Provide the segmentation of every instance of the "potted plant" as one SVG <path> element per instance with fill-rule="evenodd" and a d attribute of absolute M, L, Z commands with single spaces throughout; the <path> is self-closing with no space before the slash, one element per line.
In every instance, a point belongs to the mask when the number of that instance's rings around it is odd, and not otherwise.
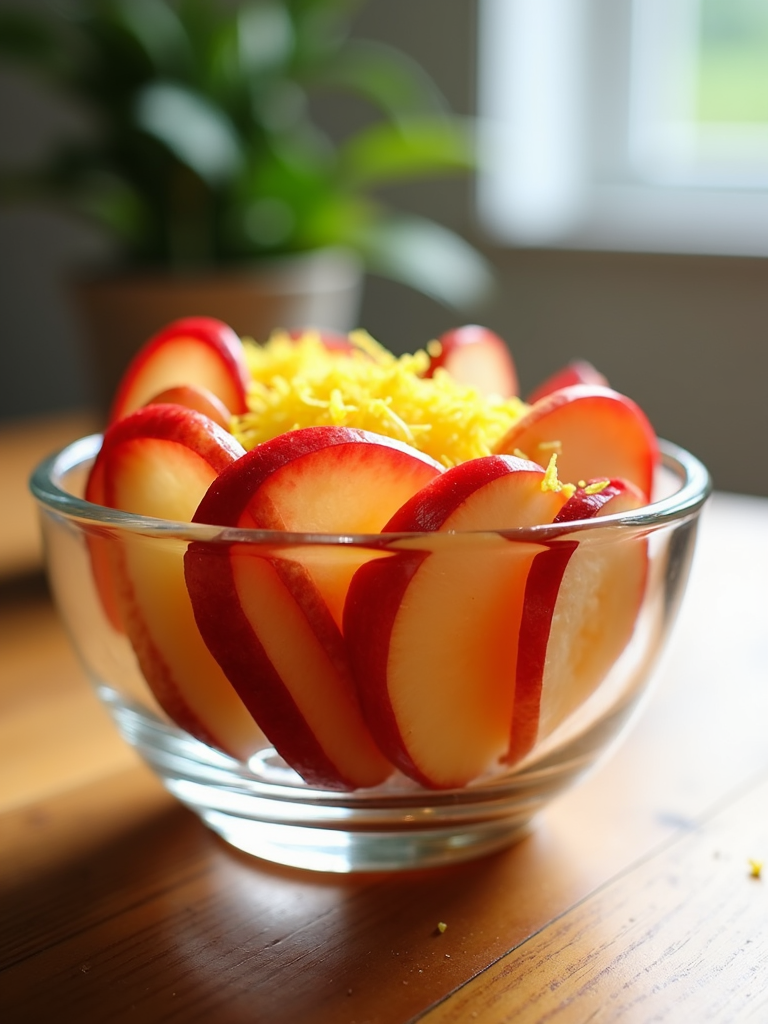
<path fill-rule="evenodd" d="M 229 320 L 240 333 L 259 335 L 275 326 L 317 322 L 324 326 L 349 327 L 356 314 L 361 268 L 397 279 L 445 303 L 459 306 L 476 298 L 488 283 L 488 273 L 480 255 L 458 236 L 430 220 L 394 212 L 380 200 L 379 188 L 402 180 L 468 170 L 473 164 L 472 137 L 465 120 L 452 115 L 424 71 L 398 51 L 350 35 L 357 0 L 60 0 L 40 10 L 10 10 L 0 18 L 0 52 L 45 77 L 53 89 L 72 98 L 89 117 L 90 131 L 61 145 L 46 164 L 2 181 L 5 200 L 51 198 L 102 226 L 115 241 L 119 260 L 106 274 L 79 284 L 78 292 L 99 343 L 94 353 L 110 390 L 131 348 L 165 321 L 183 313 L 206 312 Z M 348 93 L 365 102 L 365 114 L 346 135 L 324 129 L 317 105 L 335 93 Z"/>

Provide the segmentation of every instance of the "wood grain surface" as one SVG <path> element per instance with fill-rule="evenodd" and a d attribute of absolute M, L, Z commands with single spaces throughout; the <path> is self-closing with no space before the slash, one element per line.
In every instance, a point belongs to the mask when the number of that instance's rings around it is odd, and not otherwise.
<path fill-rule="evenodd" d="M 768 1021 L 768 877 L 753 877 L 750 860 L 768 860 L 768 601 L 768 501 L 717 495 L 705 513 L 691 584 L 672 643 L 638 722 L 612 757 L 542 814 L 528 836 L 511 849 L 474 863 L 395 875 L 333 876 L 282 869 L 232 851 L 171 797 L 120 740 L 84 679 L 38 577 L 5 585 L 0 598 L 0 1022 L 34 1024 L 60 1019 L 101 1024 L 210 1021 L 219 1024 L 404 1024 L 408 1022 L 631 1022 Z"/>

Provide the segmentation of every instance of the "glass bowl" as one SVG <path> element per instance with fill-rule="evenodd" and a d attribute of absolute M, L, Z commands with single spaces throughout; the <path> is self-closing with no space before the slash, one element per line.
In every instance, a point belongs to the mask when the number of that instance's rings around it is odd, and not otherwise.
<path fill-rule="evenodd" d="M 711 487 L 705 466 L 685 451 L 665 441 L 652 504 L 633 512 L 573 523 L 495 532 L 328 536 L 223 528 L 145 518 L 95 505 L 82 499 L 87 476 L 102 439 L 97 434 L 77 441 L 37 466 L 30 483 L 40 511 L 48 572 L 54 598 L 87 674 L 122 734 L 175 796 L 229 843 L 262 859 L 307 869 L 341 872 L 425 867 L 480 856 L 517 841 L 546 802 L 586 772 L 614 744 L 638 706 L 674 620 L 687 581 L 699 514 Z M 100 574 L 114 557 L 129 557 L 144 586 L 156 637 L 182 635 L 192 677 L 209 655 L 189 608 L 178 622 L 178 596 L 169 602 L 154 584 L 157 567 L 165 564 L 183 591 L 185 555 L 190 550 L 214 559 L 235 554 L 243 566 L 311 566 L 313 572 L 349 574 L 353 566 L 371 559 L 396 567 L 425 561 L 440 569 L 431 584 L 429 628 L 404 656 L 409 684 L 393 706 L 383 709 L 381 698 L 361 700 L 363 717 L 405 715 L 400 735 L 420 769 L 411 772 L 408 759 L 388 753 L 386 779 L 353 788 L 286 764 L 224 677 L 212 690 L 193 686 L 180 703 L 141 670 L 147 652 L 114 619 Z M 542 685 L 523 693 L 521 660 L 513 665 L 505 651 L 521 599 L 504 580 L 519 574 L 521 563 L 541 567 L 577 550 L 582 568 L 575 606 L 579 643 L 571 643 L 574 627 L 555 607 L 545 661 L 524 670 Z M 483 661 L 483 651 L 496 650 L 509 675 L 488 688 L 489 666 L 454 658 L 464 642 Z M 283 748 L 279 715 L 261 723 L 284 754 L 304 742 L 292 732 Z M 434 751 L 444 774 L 421 763 L 420 742 Z M 312 658 L 299 660 L 310 694 L 315 684 Z M 374 595 L 363 625 L 387 615 Z M 277 657 L 292 657 L 302 645 L 283 641 Z M 362 665 L 379 672 L 363 637 Z M 284 626 L 280 604 L 274 606 L 278 631 Z"/>

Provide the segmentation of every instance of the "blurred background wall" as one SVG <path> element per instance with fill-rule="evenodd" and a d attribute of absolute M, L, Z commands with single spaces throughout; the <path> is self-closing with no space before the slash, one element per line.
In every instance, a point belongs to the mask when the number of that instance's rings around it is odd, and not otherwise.
<path fill-rule="evenodd" d="M 768 437 L 768 260 L 759 258 L 665 255 L 512 248 L 490 243 L 477 228 L 472 181 L 451 180 L 398 189 L 399 204 L 430 215 L 459 230 L 485 251 L 497 271 L 498 288 L 494 297 L 470 315 L 503 335 L 515 354 L 524 391 L 572 357 L 585 357 L 602 369 L 614 386 L 634 397 L 646 409 L 659 433 L 689 448 L 709 465 L 719 489 L 768 495 L 765 448 Z M 82 353 L 80 327 L 66 297 L 65 280 L 81 261 L 100 252 L 101 240 L 50 211 L 0 211 L 0 420 L 87 406 L 91 387 Z M 455 110 L 472 114 L 476 108 L 476 0 L 369 0 L 357 21 L 358 34 L 392 42 L 413 55 L 437 80 Z M 396 352 L 417 348 L 462 318 L 406 288 L 372 277 L 367 282 L 360 323 Z M 35 150 L 72 117 L 8 72 L 0 75 L 0 159 L 6 161 Z"/>

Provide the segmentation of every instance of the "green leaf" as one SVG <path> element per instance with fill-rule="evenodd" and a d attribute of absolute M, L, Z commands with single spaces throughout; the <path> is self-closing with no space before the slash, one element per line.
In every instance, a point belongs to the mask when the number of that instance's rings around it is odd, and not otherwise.
<path fill-rule="evenodd" d="M 484 257 L 459 235 L 441 225 L 423 218 L 408 216 L 399 216 L 367 227 L 364 236 L 359 239 L 359 248 L 372 272 L 407 285 L 430 296 L 444 305 L 457 309 L 469 310 L 490 294 L 494 284 L 493 272 Z"/>
<path fill-rule="evenodd" d="M 383 44 L 350 37 L 352 13 L 365 0 L 49 0 L 47 12 L 0 12 L 0 53 L 46 75 L 48 81 L 80 102 L 98 129 L 86 145 L 62 146 L 41 169 L 14 180 L 0 174 L 0 194 L 29 197 L 45 195 L 105 224 L 127 247 L 133 263 L 236 259 L 334 244 L 354 247 L 371 269 L 462 309 L 487 289 L 491 274 L 479 253 L 453 233 L 424 219 L 392 216 L 376 202 L 374 191 L 381 185 L 470 169 L 475 164 L 469 123 L 452 117 L 439 90 L 415 60 Z M 330 92 L 351 94 L 369 105 L 372 123 L 339 146 L 315 119 L 314 99 L 326 100 Z"/>
<path fill-rule="evenodd" d="M 243 155 L 239 138 L 235 127 L 223 111 L 202 95 L 171 82 L 160 82 L 147 86 L 138 93 L 134 112 L 138 126 L 159 141 L 182 163 L 188 167 L 211 186 L 215 187 L 230 180 L 237 173 L 243 162 Z"/>
<path fill-rule="evenodd" d="M 381 214 L 381 210 L 367 199 L 327 189 L 317 189 L 311 209 L 307 210 L 297 234 L 297 242 L 303 248 L 314 248 L 332 246 L 341 246 L 354 249 L 364 255 L 365 245 L 372 227 L 376 225 Z"/>
<path fill-rule="evenodd" d="M 338 148 L 342 179 L 355 187 L 369 187 L 405 179 L 412 179 L 449 171 L 468 171 L 475 165 L 474 149 L 471 132 L 465 124 L 456 119 L 413 118 L 398 123 L 378 122 L 363 130 Z"/>
<path fill-rule="evenodd" d="M 348 42 L 351 17 L 366 0 L 285 0 L 292 20 L 295 38 L 293 69 L 299 78 L 308 73 L 312 76 L 318 68 L 326 68 L 337 60 Z"/>
<path fill-rule="evenodd" d="M 237 37 L 239 61 L 244 74 L 250 77 L 260 75 L 284 64 L 292 53 L 294 40 L 291 20 L 283 4 L 269 0 L 269 2 L 246 3 L 237 11 Z"/>
<path fill-rule="evenodd" d="M 446 114 L 448 105 L 433 80 L 416 61 L 400 51 L 381 43 L 368 40 L 348 39 L 341 52 L 321 80 L 326 84 L 351 92 L 372 103 L 390 118 L 395 120 L 417 114 Z"/>
<path fill-rule="evenodd" d="M 193 63 L 193 53 L 189 38 L 175 10 L 162 0 L 116 0 L 114 7 L 116 22 L 140 47 L 158 74 L 167 75 L 174 72 L 189 71 Z"/>

